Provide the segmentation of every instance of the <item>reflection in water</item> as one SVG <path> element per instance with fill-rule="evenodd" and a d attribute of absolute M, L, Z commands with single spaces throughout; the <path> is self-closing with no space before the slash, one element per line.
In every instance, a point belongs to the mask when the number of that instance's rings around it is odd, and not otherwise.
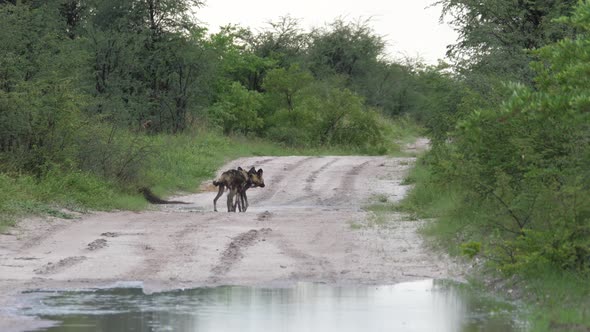
<path fill-rule="evenodd" d="M 45 331 L 270 331 L 494 331 L 520 331 L 525 329 L 517 318 L 517 309 L 511 305 L 490 302 L 477 297 L 466 289 L 449 282 L 427 280 L 386 286 L 351 286 L 337 287 L 318 284 L 302 283 L 292 288 L 275 288 L 225 287 L 196 289 L 144 295 L 140 288 L 113 289 L 79 292 L 60 292 L 44 298 L 41 307 L 31 308 L 26 314 L 37 315 L 64 322 L 59 326 L 51 328 Z"/>

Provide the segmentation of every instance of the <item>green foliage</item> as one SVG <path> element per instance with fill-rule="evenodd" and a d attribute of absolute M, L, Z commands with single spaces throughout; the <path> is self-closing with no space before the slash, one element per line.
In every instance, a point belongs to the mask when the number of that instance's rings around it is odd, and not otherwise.
<path fill-rule="evenodd" d="M 474 77 L 478 82 L 472 86 L 483 94 L 496 80 L 523 81 L 529 83 L 534 75 L 527 65 L 532 60 L 526 50 L 535 49 L 573 34 L 573 29 L 553 19 L 570 13 L 577 0 L 555 1 L 507 1 L 495 0 L 482 2 L 474 0 L 440 0 L 435 3 L 443 6 L 443 17 L 450 17 L 452 25 L 456 27 L 459 33 L 458 43 L 450 47 L 448 54 L 456 60 L 460 69 L 465 70 L 466 75 Z M 484 81 L 475 77 L 483 75 Z"/>
<path fill-rule="evenodd" d="M 362 76 L 367 74 L 365 69 L 377 62 L 378 58 L 383 55 L 385 44 L 382 37 L 376 35 L 369 25 L 367 21 L 359 21 L 355 23 L 349 23 L 339 19 L 323 29 L 317 29 L 312 32 L 309 53 L 310 61 L 312 70 L 316 76 L 325 76 L 329 74 L 345 75 L 352 79 L 358 76 Z"/>
<path fill-rule="evenodd" d="M 512 233 L 517 237 L 507 240 L 506 261 L 510 270 L 515 266 L 545 263 L 568 269 L 585 270 L 590 268 L 590 244 L 588 240 L 590 225 L 590 193 L 587 186 L 590 175 L 588 168 L 590 152 L 588 148 L 590 119 L 587 110 L 589 100 L 587 79 L 580 78 L 580 73 L 587 71 L 590 30 L 583 30 L 575 40 L 567 39 L 540 49 L 537 53 L 541 60 L 533 65 L 538 73 L 536 92 L 521 86 L 515 86 L 513 96 L 498 110 L 484 110 L 473 114 L 461 123 L 457 136 L 457 144 L 463 155 L 462 162 L 472 170 L 465 184 L 475 189 L 481 198 L 505 212 L 506 217 L 500 222 L 505 232 Z M 587 4 L 580 6 L 575 16 L 567 21 L 581 28 L 590 21 Z"/>
<path fill-rule="evenodd" d="M 270 28 L 256 34 L 246 29 L 229 26 L 209 37 L 192 19 L 192 10 L 201 5 L 200 1 L 176 0 L 140 1 L 136 0 L 84 2 L 53 0 L 43 3 L 20 2 L 0 5 L 1 24 L 0 115 L 0 159 L 4 161 L 3 170 L 32 172 L 39 176 L 53 168 L 80 169 L 114 181 L 133 183 L 143 162 L 141 156 L 150 149 L 143 141 L 127 137 L 126 130 L 150 133 L 179 133 L 204 124 L 219 128 L 226 134 L 244 134 L 272 139 L 285 145 L 303 147 L 337 146 L 365 153 L 386 153 L 390 142 L 385 142 L 389 123 L 380 113 L 397 116 L 414 111 L 420 104 L 413 102 L 418 95 L 412 94 L 415 74 L 410 67 L 383 61 L 384 42 L 366 22 L 348 23 L 341 20 L 307 34 L 302 31 L 297 20 L 286 17 L 270 24 Z M 432 93 L 424 83 L 419 96 L 425 99 Z"/>
<path fill-rule="evenodd" d="M 456 77 L 448 71 L 448 65 L 441 63 L 436 66 L 427 66 L 416 72 L 414 93 L 417 94 L 415 104 L 416 109 L 412 114 L 417 120 L 424 124 L 427 130 L 426 134 L 431 138 L 431 142 L 435 145 L 444 143 L 455 126 L 458 120 L 463 117 L 461 106 L 463 99 L 467 93 L 463 83 Z"/>
<path fill-rule="evenodd" d="M 420 122 L 419 114 L 422 109 L 419 103 L 421 97 L 426 97 L 430 92 L 425 84 L 422 91 L 416 90 L 419 85 L 420 75 L 418 66 L 412 65 L 403 65 L 395 63 L 389 63 L 382 61 L 374 61 L 371 65 L 364 68 L 362 75 L 355 77 L 351 89 L 366 98 L 366 103 L 373 107 L 381 109 L 383 113 L 394 117 L 411 114 Z"/>
<path fill-rule="evenodd" d="M 139 171 L 145 167 L 147 158 L 153 151 L 151 144 L 147 137 L 136 135 L 112 125 L 97 123 L 92 125 L 86 125 L 83 132 L 78 133 L 77 140 L 79 145 L 78 150 L 74 156 L 76 158 L 78 168 L 122 185 L 127 185 L 139 182 Z"/>
<path fill-rule="evenodd" d="M 0 153 L 0 160 L 4 161 L 5 170 L 10 169 L 14 170 L 21 169 L 35 173 L 40 174 L 55 163 L 59 163 L 68 165 L 72 164 L 71 156 L 76 144 L 75 136 L 81 124 L 81 119 L 76 99 L 80 97 L 71 92 L 68 82 L 52 82 L 40 81 L 35 83 L 23 84 L 15 91 L 9 93 L 0 91 Z"/>
<path fill-rule="evenodd" d="M 263 126 L 263 120 L 259 114 L 262 104 L 262 97 L 258 92 L 246 90 L 240 83 L 234 82 L 225 93 L 221 94 L 221 100 L 213 105 L 209 110 L 209 115 L 213 122 L 222 128 L 225 134 L 236 133 L 241 133 L 245 134 L 256 131 Z"/>
<path fill-rule="evenodd" d="M 586 275 L 590 270 L 590 172 L 590 131 L 588 77 L 590 58 L 590 4 L 582 2 L 571 17 L 559 20 L 573 27 L 578 31 L 576 39 L 565 39 L 538 49 L 533 53 L 540 59 L 531 65 L 535 72 L 535 90 L 519 83 L 506 85 L 513 93 L 500 105 L 477 110 L 463 116 L 451 136 L 453 141 L 436 145 L 433 150 L 424 160 L 427 171 L 425 177 L 416 179 L 417 185 L 405 204 L 419 211 L 423 205 L 434 210 L 440 221 L 433 227 L 440 233 L 449 232 L 440 236 L 455 243 L 482 242 L 482 256 L 487 258 L 490 266 L 506 275 L 523 275 L 530 271 L 553 269 Z M 448 204 L 444 203 L 452 194 L 457 197 Z"/>
<path fill-rule="evenodd" d="M 462 254 L 469 257 L 469 258 L 473 258 L 480 253 L 481 249 L 481 243 L 479 242 L 470 241 L 462 244 L 460 246 Z"/>
<path fill-rule="evenodd" d="M 460 85 L 442 87 L 451 93 L 444 100 L 443 104 L 450 102 L 451 107 L 443 107 L 442 112 L 427 112 L 427 119 L 432 120 L 429 127 L 433 127 L 432 136 L 434 145 L 452 138 L 450 134 L 455 125 L 475 109 L 484 108 L 494 109 L 512 95 L 512 88 L 505 82 L 517 82 L 531 88 L 536 74 L 528 64 L 538 58 L 538 54 L 530 51 L 537 49 L 566 37 L 574 36 L 577 28 L 555 19 L 561 16 L 570 14 L 577 1 L 573 0 L 561 1 L 505 1 L 495 0 L 482 2 L 473 0 L 440 0 L 434 3 L 443 7 L 441 18 L 448 18 L 459 33 L 458 43 L 449 46 L 447 54 L 454 63 L 454 71 L 460 80 Z M 439 101 L 438 97 L 430 100 Z M 432 106 L 438 106 L 436 102 Z"/>
<path fill-rule="evenodd" d="M 83 172 L 64 172 L 55 170 L 48 173 L 40 179 L 25 175 L 14 177 L 0 172 L 0 223 L 0 229 L 13 225 L 16 220 L 27 215 L 47 215 L 62 218 L 71 218 L 67 211 L 63 212 L 63 208 L 74 211 L 84 211 L 88 209 L 109 210 L 117 209 L 138 210 L 144 208 L 147 204 L 143 198 L 137 195 L 130 195 L 119 189 L 111 183 L 87 173 Z"/>
<path fill-rule="evenodd" d="M 72 165 L 71 155 L 76 143 L 75 134 L 81 124 L 80 107 L 83 103 L 83 98 L 76 90 L 71 78 L 64 78 L 68 70 L 77 68 L 78 64 L 72 57 L 76 54 L 72 42 L 67 39 L 59 21 L 57 8 L 51 2 L 36 8 L 8 5 L 0 6 L 0 37 L 3 42 L 0 45 L 0 85 L 0 170 L 24 171 L 40 174 L 56 164 Z"/>
<path fill-rule="evenodd" d="M 278 110 L 268 119 L 269 133 L 270 138 L 285 143 L 298 146 L 315 146 L 322 145 L 335 146 L 339 145 L 360 148 L 366 148 L 380 145 L 383 135 L 383 131 L 378 121 L 377 114 L 372 110 L 365 107 L 361 98 L 349 90 L 327 87 L 317 84 L 294 96 L 291 110 L 287 108 Z"/>
<path fill-rule="evenodd" d="M 305 33 L 300 26 L 299 20 L 289 16 L 285 16 L 278 19 L 279 20 L 269 22 L 268 27 L 255 35 L 249 30 L 242 30 L 239 36 L 247 45 L 254 55 L 263 59 L 269 59 L 276 63 L 279 67 L 287 68 L 294 64 L 300 63 L 306 55 L 306 51 L 309 40 L 309 34 Z"/>
<path fill-rule="evenodd" d="M 209 43 L 220 60 L 218 65 L 221 69 L 220 76 L 216 78 L 218 88 L 221 92 L 235 81 L 239 82 L 249 90 L 261 91 L 262 77 L 266 71 L 273 68 L 276 64 L 276 59 L 261 57 L 253 50 L 244 45 L 244 39 L 251 38 L 251 32 L 245 29 L 241 29 L 233 26 L 228 26 L 223 28 L 220 32 L 211 36 Z"/>
<path fill-rule="evenodd" d="M 301 70 L 299 65 L 292 65 L 288 68 L 277 68 L 269 71 L 266 75 L 263 85 L 263 89 L 267 92 L 267 96 L 269 107 L 277 109 L 286 109 L 291 112 L 295 109 L 294 99 L 298 92 L 312 83 L 313 79 L 311 73 Z"/>
<path fill-rule="evenodd" d="M 590 326 L 590 317 L 588 313 L 590 309 L 590 285 L 587 278 L 576 273 L 566 272 L 560 269 L 546 269 L 532 271 L 531 275 L 527 279 L 527 297 L 539 304 L 531 308 L 530 315 L 531 319 L 530 327 L 531 331 L 582 331 L 587 330 Z"/>
<path fill-rule="evenodd" d="M 213 61 L 215 53 L 204 47 L 204 30 L 195 26 L 190 19 L 189 11 L 192 6 L 200 5 L 200 1 L 174 0 L 145 1 L 126 0 L 124 1 L 98 1 L 89 5 L 93 14 L 89 14 L 86 26 L 88 33 L 88 48 L 92 57 L 87 65 L 87 75 L 84 85 L 95 97 L 89 108 L 93 112 L 110 117 L 118 123 L 123 123 L 132 128 L 137 128 L 146 121 L 151 121 L 150 131 L 159 132 L 163 131 L 175 133 L 186 129 L 207 103 L 214 87 L 212 80 L 215 67 Z"/>
<path fill-rule="evenodd" d="M 448 226 L 441 219 L 447 220 L 446 216 L 452 215 L 458 203 L 461 199 L 456 185 L 432 173 L 440 171 L 440 164 L 438 160 L 438 156 L 432 152 L 429 153 L 419 158 L 415 166 L 411 169 L 404 182 L 415 185 L 412 189 L 398 205 L 401 210 L 411 213 L 417 217 L 422 219 L 433 218 L 438 218 L 442 221 L 435 224 L 435 227 L 442 227 L 436 230 L 436 234 L 441 234 L 442 242 L 455 243 L 459 239 L 453 238 L 458 235 L 458 230 L 464 227 L 463 218 L 449 218 L 456 223 Z M 435 169 L 433 163 L 437 165 Z M 456 251 L 456 247 L 451 250 Z"/>

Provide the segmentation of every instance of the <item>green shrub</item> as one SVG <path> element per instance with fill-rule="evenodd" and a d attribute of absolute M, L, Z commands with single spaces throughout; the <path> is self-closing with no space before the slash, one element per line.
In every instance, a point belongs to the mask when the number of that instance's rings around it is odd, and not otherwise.
<path fill-rule="evenodd" d="M 462 119 L 452 134 L 452 141 L 436 145 L 424 160 L 428 168 L 427 179 L 417 181 L 416 189 L 409 196 L 408 203 L 428 206 L 423 211 L 435 210 L 441 218 L 436 228 L 449 230 L 455 240 L 482 242 L 485 256 L 494 267 L 509 275 L 521 274 L 530 269 L 539 270 L 553 268 L 587 273 L 590 264 L 590 112 L 589 76 L 580 73 L 590 73 L 590 4 L 582 1 L 571 18 L 561 20 L 576 27 L 579 32 L 577 39 L 567 39 L 544 47 L 534 52 L 540 60 L 532 65 L 536 72 L 536 90 L 517 84 L 507 85 L 512 91 L 511 97 L 497 107 L 473 111 Z M 454 192 L 457 198 L 447 205 Z"/>
<path fill-rule="evenodd" d="M 249 91 L 237 82 L 233 82 L 225 92 L 221 96 L 222 99 L 209 108 L 209 117 L 214 124 L 222 128 L 225 134 L 240 133 L 244 134 L 256 131 L 262 127 L 264 122 L 259 113 L 262 106 L 262 98 L 260 94 L 254 91 Z"/>
<path fill-rule="evenodd" d="M 470 241 L 462 244 L 460 245 L 462 254 L 469 257 L 469 258 L 473 258 L 480 253 L 481 249 L 481 243 L 479 242 Z"/>

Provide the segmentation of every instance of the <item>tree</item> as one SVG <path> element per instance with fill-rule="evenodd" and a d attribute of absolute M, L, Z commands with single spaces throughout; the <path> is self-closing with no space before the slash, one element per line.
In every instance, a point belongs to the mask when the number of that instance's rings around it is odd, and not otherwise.
<path fill-rule="evenodd" d="M 412 88 L 414 108 L 412 115 L 425 126 L 427 133 L 433 145 L 444 144 L 449 137 L 449 133 L 453 132 L 457 123 L 464 115 L 463 113 L 466 108 L 462 104 L 467 98 L 464 83 L 453 73 L 448 70 L 449 66 L 445 63 L 440 63 L 436 66 L 426 66 L 416 69 L 413 77 L 414 81 Z"/>
<path fill-rule="evenodd" d="M 317 79 L 331 79 L 335 76 L 340 77 L 341 87 L 345 87 L 366 98 L 366 104 L 381 109 L 386 115 L 399 115 L 411 111 L 412 95 L 410 89 L 412 72 L 410 67 L 387 61 L 385 57 L 385 43 L 382 37 L 376 34 L 370 26 L 370 21 L 359 21 L 350 24 L 339 19 L 326 27 L 313 30 L 311 34 L 307 60 L 307 65 Z"/>
<path fill-rule="evenodd" d="M 218 33 L 211 36 L 211 46 L 215 51 L 220 63 L 221 70 L 220 77 L 218 80 L 219 88 L 222 91 L 234 81 L 238 81 L 248 89 L 262 92 L 262 82 L 264 73 L 269 69 L 276 67 L 276 61 L 271 58 L 262 57 L 254 53 L 242 40 L 243 36 L 252 34 L 249 30 L 232 26 L 226 26 Z"/>
<path fill-rule="evenodd" d="M 191 9 L 201 5 L 201 1 L 189 0 L 125 0 L 123 1 L 98 1 L 93 3 L 88 22 L 87 29 L 91 42 L 90 47 L 94 56 L 93 67 L 95 103 L 91 110 L 131 127 L 137 127 L 146 120 L 152 121 L 151 131 L 161 131 L 176 132 L 183 130 L 200 109 L 212 99 L 208 97 L 214 84 L 208 84 L 211 79 L 215 54 L 205 46 L 204 31 L 191 22 Z"/>
<path fill-rule="evenodd" d="M 365 75 L 356 78 L 354 87 L 355 91 L 366 98 L 366 103 L 371 106 L 381 109 L 384 114 L 391 116 L 397 116 L 416 112 L 415 105 L 417 96 L 414 89 L 416 73 L 415 69 L 408 65 L 405 65 L 383 61 L 379 61 L 371 66 L 367 66 Z"/>
<path fill-rule="evenodd" d="M 457 44 L 449 46 L 448 55 L 457 61 L 457 65 L 461 69 L 485 75 L 489 78 L 497 77 L 504 79 L 531 83 L 533 75 L 528 66 L 532 56 L 525 51 L 538 48 L 572 34 L 573 30 L 561 23 L 553 21 L 554 19 L 569 13 L 576 0 L 556 1 L 552 0 L 532 1 L 528 0 L 508 1 L 497 0 L 489 1 L 465 0 L 440 0 L 434 5 L 442 5 L 443 11 L 441 18 L 451 17 L 451 23 L 459 33 L 459 40 Z M 485 91 L 490 85 L 484 85 L 481 90 Z"/>
<path fill-rule="evenodd" d="M 76 147 L 75 134 L 82 122 L 79 110 L 83 98 L 76 86 L 77 73 L 80 69 L 80 54 L 76 43 L 68 38 L 55 0 L 36 6 L 19 3 L 12 5 L 0 4 L 0 86 L 0 159 L 3 170 L 8 167 L 31 172 L 39 176 L 56 164 L 72 164 L 70 151 Z"/>
<path fill-rule="evenodd" d="M 258 92 L 245 89 L 240 83 L 234 82 L 223 94 L 219 101 L 214 104 L 209 110 L 210 114 L 210 118 L 214 124 L 220 126 L 225 134 L 239 133 L 246 134 L 254 132 L 262 127 L 264 122 L 258 113 L 262 105 L 261 96 Z"/>
<path fill-rule="evenodd" d="M 294 99 L 296 94 L 302 89 L 308 86 L 313 80 L 313 76 L 308 72 L 300 69 L 299 65 L 291 65 L 288 69 L 282 68 L 277 68 L 268 72 L 263 83 L 263 87 L 271 98 L 278 100 L 278 107 L 276 108 L 286 107 L 290 113 L 294 108 Z"/>
<path fill-rule="evenodd" d="M 590 72 L 590 3 L 580 2 L 571 18 L 561 18 L 555 23 L 566 24 L 579 32 L 575 38 L 567 38 L 540 48 L 533 53 L 538 59 L 532 66 L 535 84 L 534 89 L 519 83 L 511 85 L 512 95 L 501 105 L 472 112 L 459 125 L 455 135 L 456 152 L 450 162 L 457 171 L 460 183 L 476 198 L 479 206 L 494 212 L 482 227 L 494 234 L 492 244 L 496 260 L 505 272 L 512 273 L 549 265 L 555 268 L 588 272 L 590 268 L 590 172 L 588 168 L 590 161 L 590 95 L 588 91 Z"/>
<path fill-rule="evenodd" d="M 359 21 L 355 23 L 347 23 L 340 19 L 338 19 L 326 28 L 313 30 L 311 34 L 311 40 L 309 48 L 309 58 L 310 68 L 317 77 L 324 77 L 331 74 L 343 75 L 352 82 L 358 77 L 366 76 L 366 69 L 376 63 L 383 54 L 385 46 L 383 39 L 374 33 L 367 21 Z"/>
<path fill-rule="evenodd" d="M 82 21 L 87 14 L 85 12 L 87 9 L 82 0 L 68 0 L 61 3 L 60 7 L 60 11 L 61 15 L 65 21 L 66 25 L 66 31 L 69 37 L 72 39 L 76 38 Z"/>
<path fill-rule="evenodd" d="M 254 35 L 250 30 L 242 30 L 240 37 L 248 46 L 248 49 L 261 58 L 266 58 L 275 60 L 278 66 L 286 68 L 295 63 L 300 63 L 307 50 L 309 39 L 309 35 L 303 31 L 298 20 L 289 16 L 281 17 L 276 21 L 267 22 L 269 27 Z"/>

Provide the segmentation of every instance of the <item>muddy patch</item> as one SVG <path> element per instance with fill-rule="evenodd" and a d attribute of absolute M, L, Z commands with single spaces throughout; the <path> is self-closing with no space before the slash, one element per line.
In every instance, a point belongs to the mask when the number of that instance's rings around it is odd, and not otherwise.
<path fill-rule="evenodd" d="M 97 250 L 103 248 L 107 246 L 107 240 L 105 239 L 96 239 L 87 245 L 87 249 L 91 251 Z"/>
<path fill-rule="evenodd" d="M 264 212 L 258 214 L 257 216 L 257 220 L 262 221 L 269 220 L 273 215 L 272 213 L 268 211 L 264 211 Z"/>
<path fill-rule="evenodd" d="M 73 257 L 68 257 L 59 261 L 56 263 L 51 262 L 42 267 L 33 271 L 39 275 L 44 275 L 57 273 L 77 264 L 87 259 L 85 256 L 75 256 Z"/>
<path fill-rule="evenodd" d="M 123 236 L 141 236 L 146 234 L 142 232 L 105 232 L 100 234 L 100 235 L 104 237 L 109 237 L 113 238 Z"/>

